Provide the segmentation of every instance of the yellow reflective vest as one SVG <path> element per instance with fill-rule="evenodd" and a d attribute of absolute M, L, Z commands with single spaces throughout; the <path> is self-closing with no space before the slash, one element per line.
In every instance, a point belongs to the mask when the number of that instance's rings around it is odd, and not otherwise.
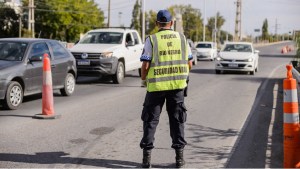
<path fill-rule="evenodd" d="M 186 80 L 189 74 L 188 59 L 187 45 L 186 38 L 181 34 L 177 32 L 170 30 L 165 30 L 154 34 L 150 36 L 150 39 L 153 47 L 151 64 L 147 76 L 147 92 L 164 91 L 169 90 L 184 89 L 187 85 Z"/>

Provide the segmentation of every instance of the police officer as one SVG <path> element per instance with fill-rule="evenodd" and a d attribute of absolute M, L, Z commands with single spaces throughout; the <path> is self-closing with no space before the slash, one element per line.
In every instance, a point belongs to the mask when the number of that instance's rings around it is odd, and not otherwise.
<path fill-rule="evenodd" d="M 183 156 L 183 149 L 187 143 L 184 137 L 184 125 L 187 116 L 186 112 L 186 108 L 184 104 L 184 89 L 187 85 L 186 81 L 190 70 L 192 66 L 192 57 L 190 48 L 184 35 L 174 31 L 171 28 L 173 24 L 172 17 L 169 11 L 165 10 L 160 10 L 157 14 L 157 19 L 156 24 L 159 28 L 158 32 L 148 37 L 145 42 L 143 53 L 140 59 L 142 62 L 141 73 L 142 85 L 147 86 L 147 94 L 146 94 L 141 117 L 143 121 L 143 137 L 140 143 L 140 146 L 143 150 L 143 155 L 142 168 L 151 168 L 151 151 L 154 147 L 154 137 L 156 129 L 163 106 L 166 100 L 166 108 L 169 116 L 170 132 L 172 140 L 172 148 L 174 148 L 176 153 L 176 167 L 183 167 L 185 163 Z"/>

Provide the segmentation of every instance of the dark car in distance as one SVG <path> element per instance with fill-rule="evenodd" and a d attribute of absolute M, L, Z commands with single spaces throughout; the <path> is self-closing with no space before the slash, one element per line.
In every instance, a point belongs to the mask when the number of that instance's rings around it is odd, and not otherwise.
<path fill-rule="evenodd" d="M 23 97 L 29 95 L 40 93 L 42 92 L 43 80 L 43 56 L 46 52 L 50 57 L 52 78 L 53 89 L 59 89 L 62 95 L 67 96 L 72 95 L 75 89 L 76 77 L 77 73 L 75 57 L 59 42 L 55 40 L 45 39 L 23 38 L 5 38 L 0 40 L 0 100 L 5 109 L 17 109 L 23 101 Z"/>

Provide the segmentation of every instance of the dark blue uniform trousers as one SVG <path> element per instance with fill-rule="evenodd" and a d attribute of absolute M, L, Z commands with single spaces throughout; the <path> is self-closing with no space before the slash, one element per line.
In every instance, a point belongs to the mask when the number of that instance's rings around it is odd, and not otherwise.
<path fill-rule="evenodd" d="M 166 108 L 168 113 L 170 128 L 170 135 L 172 139 L 172 148 L 177 149 L 182 149 L 187 144 L 184 138 L 184 124 L 186 121 L 187 114 L 186 113 L 186 108 L 184 104 L 184 90 L 171 90 L 169 91 L 147 92 L 143 106 L 144 106 L 141 117 L 143 121 L 143 137 L 140 143 L 140 148 L 149 150 L 154 148 L 154 142 L 155 138 L 154 137 L 158 123 L 159 123 L 159 119 L 163 106 L 166 100 Z"/>

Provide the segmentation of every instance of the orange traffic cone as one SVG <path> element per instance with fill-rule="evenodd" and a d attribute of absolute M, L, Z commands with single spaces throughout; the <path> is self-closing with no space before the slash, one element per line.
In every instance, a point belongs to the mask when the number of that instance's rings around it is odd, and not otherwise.
<path fill-rule="evenodd" d="M 299 121 L 298 104 L 297 89 L 297 85 L 296 81 L 292 76 L 292 65 L 287 65 L 287 77 L 284 81 L 283 87 L 284 89 L 284 101 L 283 105 L 284 117 L 284 125 L 283 127 L 284 131 L 283 135 L 284 135 L 283 139 L 284 147 L 284 168 L 294 168 L 298 166 L 300 161 L 300 130 Z"/>
<path fill-rule="evenodd" d="M 51 67 L 49 55 L 45 53 L 43 57 L 43 80 L 42 99 L 42 114 L 38 114 L 34 116 L 37 118 L 42 119 L 54 119 L 59 117 L 61 116 L 54 115 L 53 99 L 52 80 Z"/>

